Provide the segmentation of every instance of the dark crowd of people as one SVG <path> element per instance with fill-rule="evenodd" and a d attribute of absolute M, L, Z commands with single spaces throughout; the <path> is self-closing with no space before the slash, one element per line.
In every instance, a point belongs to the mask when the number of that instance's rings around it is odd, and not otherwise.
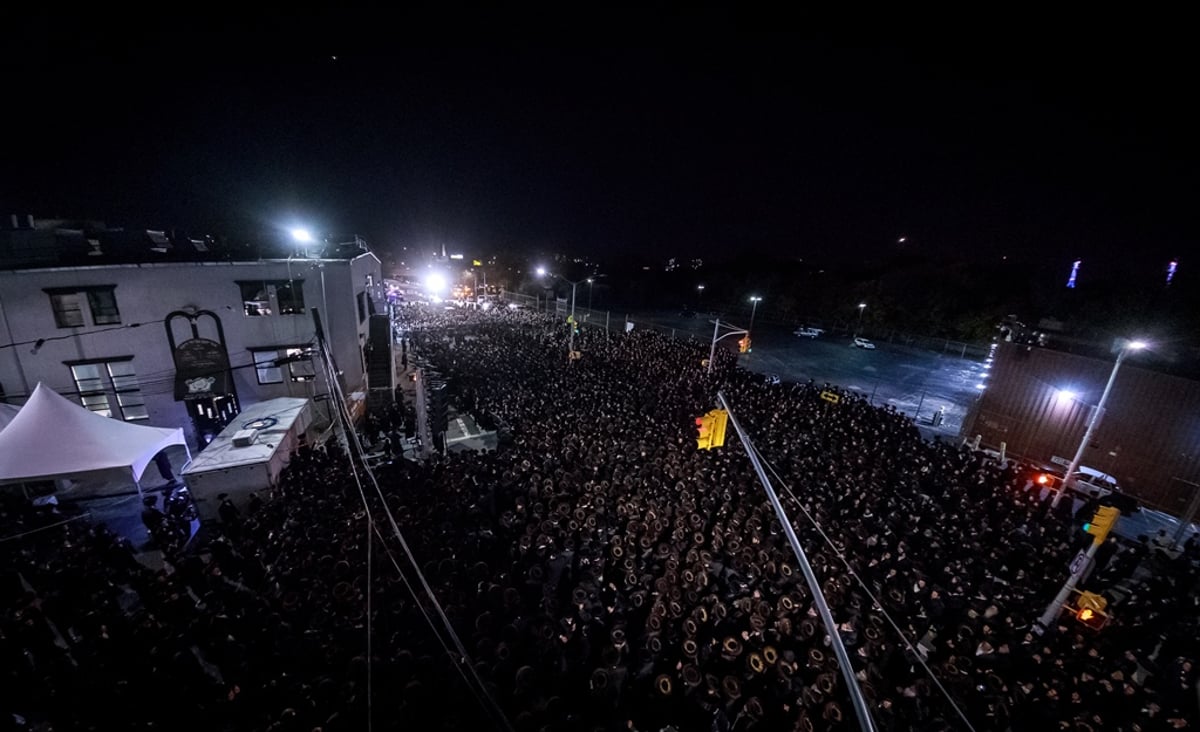
<path fill-rule="evenodd" d="M 851 730 L 859 725 L 809 588 L 733 429 L 721 449 L 697 450 L 694 418 L 715 407 L 719 387 L 766 462 L 830 606 L 878 730 L 1179 730 L 1197 725 L 1198 553 L 1158 553 L 1149 542 L 1109 542 L 1087 589 L 1108 593 L 1111 622 L 1097 633 L 1065 614 L 1042 634 L 1033 623 L 1065 579 L 1070 558 L 1089 540 L 1072 516 L 1053 512 L 1023 470 L 953 445 L 923 439 L 906 415 L 844 392 L 836 404 L 821 398 L 822 385 L 774 383 L 735 366 L 733 354 L 720 350 L 713 375 L 702 366 L 709 345 L 636 329 L 628 333 L 585 328 L 575 338 L 581 358 L 568 360 L 566 323 L 537 314 L 514 311 L 435 312 L 406 307 L 398 324 L 416 354 L 442 372 L 459 410 L 505 425 L 511 434 L 501 449 L 406 460 L 392 446 L 412 420 L 406 406 L 372 417 L 367 438 L 397 458 L 375 468 L 382 499 L 335 442 L 295 454 L 276 488 L 240 505 L 222 503 L 219 532 L 205 547 L 168 552 L 162 570 L 138 562 L 128 541 L 77 520 L 4 543 L 4 613 L 0 636 L 4 699 L 0 729 L 322 730 L 505 729 L 534 732 L 613 730 Z M 447 636 L 383 511 L 385 502 L 466 653 Z M 16 534 L 30 529 L 16 508 L 3 521 Z"/>

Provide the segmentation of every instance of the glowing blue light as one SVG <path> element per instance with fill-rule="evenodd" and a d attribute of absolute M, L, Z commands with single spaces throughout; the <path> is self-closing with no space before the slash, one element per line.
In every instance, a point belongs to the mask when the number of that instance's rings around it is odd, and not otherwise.
<path fill-rule="evenodd" d="M 1073 290 L 1076 286 L 1077 275 L 1082 262 L 1082 260 L 1075 260 L 1072 267 L 1066 287 Z"/>
<path fill-rule="evenodd" d="M 1168 265 L 1166 279 L 1166 283 L 1169 287 L 1176 272 L 1178 262 L 1173 259 Z"/>

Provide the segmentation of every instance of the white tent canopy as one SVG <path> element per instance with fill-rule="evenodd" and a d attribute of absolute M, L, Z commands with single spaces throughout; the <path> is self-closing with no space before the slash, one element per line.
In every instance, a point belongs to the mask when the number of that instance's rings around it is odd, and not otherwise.
<path fill-rule="evenodd" d="M 181 429 L 141 426 L 103 416 L 70 401 L 39 383 L 27 402 L 0 434 L 0 483 L 7 483 L 70 477 L 93 472 L 118 469 L 130 471 L 135 482 L 139 481 L 147 467 L 161 450 L 172 445 L 187 446 Z"/>
<path fill-rule="evenodd" d="M 0 433 L 4 430 L 16 415 L 19 411 L 19 407 L 0 402 Z"/>

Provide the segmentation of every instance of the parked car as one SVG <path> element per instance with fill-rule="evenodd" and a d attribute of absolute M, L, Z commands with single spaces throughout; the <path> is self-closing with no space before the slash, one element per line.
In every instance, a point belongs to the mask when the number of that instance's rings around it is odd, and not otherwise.
<path fill-rule="evenodd" d="M 867 339 L 859 337 L 855 337 L 850 346 L 870 350 L 875 350 L 877 346 Z"/>
<path fill-rule="evenodd" d="M 1119 495 L 1122 491 L 1114 477 L 1099 471 L 1082 465 L 1075 475 L 1073 491 L 1082 498 L 1101 499 L 1115 494 Z M 1060 472 L 1052 470 L 1044 470 L 1037 475 L 1036 480 L 1039 484 L 1057 488 L 1065 481 Z"/>
<path fill-rule="evenodd" d="M 823 331 L 820 329 L 805 327 L 795 329 L 794 334 L 795 336 L 815 339 L 821 335 Z"/>
<path fill-rule="evenodd" d="M 1102 498 L 1116 492 L 1120 492 L 1120 488 L 1115 479 L 1108 475 L 1082 465 L 1080 469 L 1075 475 L 1074 487 L 1077 492 L 1093 498 Z"/>

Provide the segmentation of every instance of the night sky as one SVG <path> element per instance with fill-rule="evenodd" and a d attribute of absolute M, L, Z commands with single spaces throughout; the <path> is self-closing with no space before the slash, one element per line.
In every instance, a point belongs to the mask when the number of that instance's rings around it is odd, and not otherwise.
<path fill-rule="evenodd" d="M 1191 216 L 1197 197 L 1193 64 L 1173 39 L 1050 34 L 1032 38 L 996 28 L 996 38 L 959 35 L 760 33 L 721 13 L 563 21 L 561 32 L 541 33 L 520 18 L 479 17 L 464 11 L 459 19 L 410 16 L 387 22 L 353 15 L 167 20 L 27 17 L 10 26 L 2 51 L 5 131 L 0 142 L 0 203 L 9 211 L 239 234 L 302 222 L 324 231 L 365 234 L 377 248 L 437 245 L 470 251 L 553 249 L 598 255 L 639 253 L 713 258 L 758 253 L 846 261 L 893 251 L 901 235 L 914 251 L 989 259 L 1007 255 L 1055 261 L 1081 256 L 1093 267 L 1115 267 L 1127 257 L 1154 268 L 1188 252 L 1197 232 Z"/>

